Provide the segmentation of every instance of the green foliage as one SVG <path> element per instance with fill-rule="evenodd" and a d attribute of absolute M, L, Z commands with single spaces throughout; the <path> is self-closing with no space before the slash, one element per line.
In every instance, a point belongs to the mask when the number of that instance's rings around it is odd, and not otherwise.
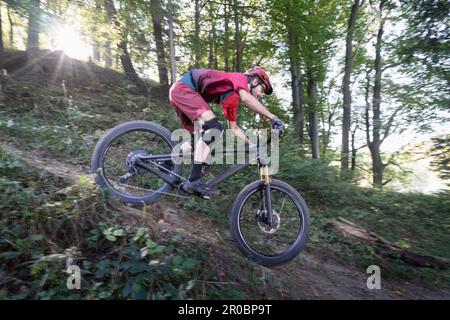
<path fill-rule="evenodd" d="M 446 135 L 448 136 L 434 138 L 433 141 L 434 144 L 432 150 L 432 156 L 434 160 L 431 163 L 438 171 L 441 178 L 447 181 L 447 183 L 450 187 L 450 135 Z"/>
<path fill-rule="evenodd" d="M 338 28 L 343 27 L 344 16 L 339 10 L 344 3 L 343 1 L 321 1 L 315 2 L 286 0 L 286 1 L 271 2 L 271 9 L 274 23 L 273 28 L 276 29 L 281 28 L 283 32 L 282 38 L 284 42 L 282 46 L 288 41 L 287 36 L 287 32 L 294 34 L 296 46 L 290 46 L 287 55 L 300 55 L 302 60 L 302 70 L 311 70 L 319 83 L 323 82 L 325 77 L 327 67 L 327 63 L 333 52 L 333 41 L 337 38 L 337 34 L 342 31 Z"/>
<path fill-rule="evenodd" d="M 169 279 L 179 277 L 184 278 L 196 268 L 200 261 L 178 254 L 176 249 L 170 245 L 159 245 L 150 239 L 149 229 L 139 228 L 133 232 L 128 231 L 117 225 L 101 224 L 100 229 L 90 230 L 93 235 L 90 239 L 96 245 L 104 238 L 109 242 L 121 242 L 119 256 L 113 255 L 109 258 L 104 258 L 98 261 L 91 269 L 95 276 L 96 285 L 92 298 L 112 298 L 155 299 L 186 299 L 190 290 L 194 287 L 196 281 L 190 281 L 179 283 L 165 282 Z"/>
<path fill-rule="evenodd" d="M 287 182 L 300 192 L 312 212 L 312 219 L 311 246 L 317 249 L 321 248 L 335 252 L 338 259 L 345 258 L 347 262 L 354 262 L 362 266 L 381 258 L 373 247 L 362 245 L 358 241 L 345 239 L 341 236 L 327 227 L 330 221 L 339 217 L 349 220 L 357 225 L 374 232 L 391 242 L 399 245 L 404 248 L 440 257 L 449 258 L 448 251 L 450 219 L 447 213 L 450 212 L 450 203 L 447 195 L 425 195 L 417 193 L 401 193 L 356 187 L 341 180 L 339 171 L 323 161 L 311 161 L 299 160 L 296 155 L 297 146 L 291 144 L 283 145 L 281 151 L 283 155 L 280 159 L 280 170 L 276 177 Z"/>
<path fill-rule="evenodd" d="M 448 85 L 449 79 L 448 71 L 449 47 L 448 39 L 449 35 L 448 25 L 449 21 L 448 17 L 449 5 L 447 1 L 439 0 L 433 0 L 431 1 L 415 1 L 417 2 L 402 1 L 402 9 L 407 22 L 407 29 L 401 40 L 400 44 L 397 51 L 405 61 L 410 64 L 415 64 L 415 68 L 421 70 L 420 75 L 425 77 L 421 81 L 431 80 L 431 78 L 443 79 L 442 85 Z"/>
<path fill-rule="evenodd" d="M 4 235 L 0 241 L 0 260 L 3 272 L 7 274 L 2 293 L 12 299 L 81 299 L 129 298 L 138 299 L 187 299 L 195 285 L 195 277 L 201 260 L 187 256 L 174 242 L 180 239 L 168 240 L 164 244 L 153 241 L 151 231 L 145 227 L 135 228 L 120 223 L 122 215 L 106 204 L 103 195 L 81 180 L 79 185 L 61 189 L 64 185 L 53 176 L 36 172 L 0 148 L 0 201 L 0 226 Z M 75 265 L 79 265 L 82 271 L 82 291 L 69 291 L 66 286 L 67 275 L 65 271 L 68 261 Z"/>

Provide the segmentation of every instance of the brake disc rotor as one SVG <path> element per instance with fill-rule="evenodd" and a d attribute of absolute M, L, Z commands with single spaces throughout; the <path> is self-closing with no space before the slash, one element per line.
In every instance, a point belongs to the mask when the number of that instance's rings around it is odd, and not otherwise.
<path fill-rule="evenodd" d="M 272 210 L 272 216 L 273 222 L 272 227 L 269 227 L 269 225 L 261 220 L 262 219 L 257 219 L 257 223 L 261 231 L 268 234 L 272 234 L 277 231 L 280 225 L 280 220 L 281 222 L 280 215 L 274 210 Z M 262 213 L 258 210 L 257 216 L 262 216 L 266 218 L 264 219 L 268 218 L 266 216 L 267 213 L 265 209 Z"/>

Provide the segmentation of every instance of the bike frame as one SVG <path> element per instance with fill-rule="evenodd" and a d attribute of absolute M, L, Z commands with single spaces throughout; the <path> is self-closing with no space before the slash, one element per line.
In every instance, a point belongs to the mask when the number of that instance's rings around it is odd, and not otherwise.
<path fill-rule="evenodd" d="M 270 178 L 267 164 L 260 157 L 258 148 L 256 154 L 247 158 L 247 156 L 244 164 L 236 164 L 206 182 L 207 186 L 211 187 L 215 186 L 244 169 L 255 161 L 257 161 L 261 180 L 264 180 L 265 185 L 264 194 L 264 202 L 263 200 L 264 209 L 267 210 L 269 226 L 272 226 L 272 214 L 270 188 Z M 181 178 L 163 172 L 153 166 L 149 165 L 142 161 L 138 161 L 136 164 L 151 172 L 159 177 L 176 188 Z M 143 157 L 143 159 L 147 160 L 164 162 L 165 161 L 173 161 L 172 154 L 157 154 Z M 224 154 L 241 154 L 243 153 L 248 154 L 251 150 L 243 148 L 232 149 L 226 149 L 222 150 Z M 192 153 L 188 153 L 184 154 L 180 153 L 177 157 L 184 158 L 192 155 Z"/>
<path fill-rule="evenodd" d="M 205 183 L 210 187 L 215 186 L 240 171 L 244 169 L 249 165 L 255 161 L 258 161 L 258 165 L 261 167 L 263 165 L 258 152 L 255 153 L 257 154 L 245 160 L 245 163 L 241 164 L 237 164 L 232 166 L 223 172 L 214 177 Z M 144 162 L 140 161 L 136 163 L 140 166 L 156 175 L 168 183 L 174 185 L 181 180 L 180 178 L 163 172 L 156 168 L 150 166 Z M 168 161 L 173 161 L 172 154 L 158 154 L 146 156 L 142 159 L 161 162 Z M 249 153 L 251 150 L 244 148 L 240 148 L 236 149 L 224 149 L 223 152 L 225 154 L 236 154 Z M 192 155 L 191 153 L 187 153 L 183 154 L 180 153 L 177 157 L 181 158 L 185 158 Z M 168 169 L 165 170 L 169 171 Z"/>

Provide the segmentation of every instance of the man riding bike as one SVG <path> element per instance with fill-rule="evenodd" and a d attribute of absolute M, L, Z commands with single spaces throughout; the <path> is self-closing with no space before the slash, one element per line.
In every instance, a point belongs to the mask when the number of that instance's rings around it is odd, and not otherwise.
<path fill-rule="evenodd" d="M 216 118 L 208 103 L 215 102 L 222 106 L 224 115 L 228 122 L 228 127 L 233 133 L 248 145 L 249 141 L 237 124 L 237 112 L 240 100 L 249 109 L 271 120 L 272 128 L 279 129 L 282 134 L 284 123 L 261 104 L 258 100 L 265 94 L 270 95 L 273 90 L 268 76 L 260 67 L 253 67 L 244 73 L 229 72 L 207 69 L 194 69 L 185 74 L 180 81 L 173 84 L 169 93 L 169 99 L 176 112 L 183 127 L 190 132 L 193 138 L 194 130 L 194 122 L 198 121 L 203 131 L 202 135 L 208 134 L 208 130 L 215 129 L 223 132 L 223 126 Z M 194 149 L 194 161 L 189 179 L 181 186 L 185 192 L 206 195 L 213 195 L 219 192 L 207 186 L 201 179 L 202 168 L 211 150 L 209 146 L 214 140 L 206 141 L 199 139 Z M 186 141 L 181 147 L 183 151 L 192 151 L 192 146 Z M 191 139 L 193 145 L 194 139 Z"/>

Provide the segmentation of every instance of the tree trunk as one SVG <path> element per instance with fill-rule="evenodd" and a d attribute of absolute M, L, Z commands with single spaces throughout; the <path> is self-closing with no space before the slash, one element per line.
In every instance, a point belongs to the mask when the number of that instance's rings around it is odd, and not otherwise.
<path fill-rule="evenodd" d="M 320 153 L 318 133 L 318 128 L 317 105 L 317 81 L 312 71 L 308 71 L 308 86 L 307 90 L 308 94 L 308 107 L 309 129 L 309 134 L 311 142 L 312 154 L 312 159 L 320 159 Z"/>
<path fill-rule="evenodd" d="M 112 56 L 111 41 L 109 40 L 108 39 L 105 43 L 105 55 L 104 53 L 105 67 L 107 68 L 111 68 L 112 66 Z"/>
<path fill-rule="evenodd" d="M 29 15 L 28 26 L 27 47 L 27 51 L 32 51 L 39 48 L 39 44 L 40 22 L 39 23 L 40 16 L 40 0 L 33 0 L 31 3 Z"/>
<path fill-rule="evenodd" d="M 356 161 L 357 151 L 354 146 L 354 136 L 352 136 L 352 145 L 351 162 L 351 175 L 352 179 L 354 177 L 354 173 L 356 168 Z"/>
<path fill-rule="evenodd" d="M 105 67 L 107 68 L 111 68 L 113 64 L 112 50 L 111 45 L 111 40 L 107 39 L 105 42 L 104 47 L 104 57 Z M 106 18 L 109 24 L 112 22 L 112 15 L 114 11 L 108 9 L 108 6 L 106 0 L 105 0 Z"/>
<path fill-rule="evenodd" d="M 117 46 L 119 50 L 120 54 L 120 60 L 124 70 L 128 78 L 136 84 L 139 90 L 142 94 L 147 96 L 148 94 L 148 89 L 144 82 L 140 79 L 135 70 L 130 56 L 128 50 L 128 44 L 126 40 L 122 40 Z"/>
<path fill-rule="evenodd" d="M 224 23 L 224 70 L 228 72 L 229 70 L 229 40 L 228 42 L 229 36 L 229 7 L 226 1 L 224 4 L 224 12 L 225 16 Z"/>
<path fill-rule="evenodd" d="M 210 17 L 210 29 L 208 42 L 208 68 L 217 69 L 217 47 L 216 42 L 217 44 L 216 25 L 216 19 L 214 16 L 218 10 L 218 8 L 214 3 L 210 3 L 208 7 L 208 12 Z"/>
<path fill-rule="evenodd" d="M 217 29 L 216 25 L 216 21 L 214 21 L 213 26 L 212 32 L 213 36 L 213 65 L 214 69 L 218 69 L 218 63 L 217 46 L 217 33 L 216 29 Z"/>
<path fill-rule="evenodd" d="M 234 6 L 234 13 L 235 35 L 235 50 L 236 54 L 235 59 L 235 67 L 234 67 L 236 72 L 242 72 L 242 48 L 240 27 L 239 14 L 239 2 L 238 0 L 234 0 L 233 2 Z"/>
<path fill-rule="evenodd" d="M 213 68 L 214 58 L 214 46 L 213 44 L 214 40 L 212 34 L 213 34 L 212 29 L 212 27 L 209 34 L 208 45 L 208 68 L 211 69 Z"/>
<path fill-rule="evenodd" d="M 201 62 L 201 57 L 200 36 L 200 0 L 195 0 L 195 15 L 194 22 L 195 26 L 194 37 L 194 67 L 196 68 L 200 68 Z"/>
<path fill-rule="evenodd" d="M 169 40 L 171 68 L 171 84 L 175 83 L 177 78 L 176 73 L 177 75 L 176 62 L 176 56 L 174 40 L 173 22 L 172 7 L 171 1 L 169 0 L 168 5 L 168 16 L 169 36 Z"/>
<path fill-rule="evenodd" d="M 312 151 L 312 158 L 315 159 L 320 159 L 320 150 L 319 146 L 318 129 L 318 123 L 317 112 L 310 112 L 309 114 L 310 130 L 310 135 Z"/>
<path fill-rule="evenodd" d="M 304 96 L 303 80 L 301 75 L 300 64 L 298 54 L 298 50 L 297 42 L 295 38 L 296 36 L 293 32 L 289 30 L 288 32 L 289 48 L 289 53 L 291 66 L 290 70 L 291 74 L 292 98 L 293 102 L 294 128 L 294 141 L 300 144 L 300 158 L 304 158 L 304 150 L 303 146 L 304 140 L 304 118 L 305 114 L 304 109 L 305 105 Z"/>
<path fill-rule="evenodd" d="M 166 59 L 163 37 L 162 36 L 162 23 L 161 25 L 163 15 L 162 10 L 161 4 L 160 0 L 151 0 L 150 5 L 153 27 L 156 49 L 157 58 L 157 62 L 159 77 L 159 83 L 164 86 L 168 86 L 168 73 Z"/>
<path fill-rule="evenodd" d="M 94 41 L 93 46 L 93 59 L 95 62 L 99 62 L 100 60 L 100 50 L 99 43 L 98 41 Z"/>
<path fill-rule="evenodd" d="M 303 158 L 305 157 L 304 137 L 305 117 L 305 103 L 304 84 L 304 80 L 299 67 L 298 72 L 298 79 L 297 77 L 298 87 L 299 107 L 297 116 L 298 128 L 298 132 L 300 147 L 300 157 Z"/>
<path fill-rule="evenodd" d="M 2 7 L 1 0 L 0 3 L 0 66 L 1 66 L 3 59 L 4 50 L 3 35 L 3 30 L 2 26 L 3 22 L 1 15 L 1 11 Z"/>
<path fill-rule="evenodd" d="M 351 107 L 352 99 L 350 87 L 350 79 L 353 69 L 353 51 L 352 47 L 353 37 L 355 27 L 360 4 L 360 0 L 355 0 L 352 5 L 350 17 L 348 21 L 348 26 L 346 40 L 346 45 L 345 68 L 343 82 L 343 113 L 342 136 L 342 143 L 341 166 L 341 170 L 347 170 L 349 163 L 349 135 L 351 123 Z"/>
<path fill-rule="evenodd" d="M 321 141 L 319 142 L 320 146 L 321 157 L 325 157 L 328 156 L 327 151 L 328 150 L 331 139 L 331 134 L 333 118 L 335 110 L 335 108 L 333 109 L 329 109 L 327 113 L 322 109 L 318 110 L 318 115 L 320 115 L 320 118 L 321 122 L 319 122 L 320 134 Z"/>
<path fill-rule="evenodd" d="M 357 128 L 355 128 L 355 129 L 351 136 L 351 144 L 352 148 L 351 155 L 351 178 L 353 178 L 356 167 L 356 162 L 357 150 L 355 147 L 355 136 Z"/>
<path fill-rule="evenodd" d="M 101 49 L 100 45 L 101 45 L 98 39 L 98 35 L 97 33 L 98 29 L 96 24 L 94 23 L 89 32 L 93 35 L 94 39 L 92 43 L 93 55 L 93 61 L 97 63 L 100 62 L 101 58 Z M 96 10 L 100 13 L 102 9 L 99 3 L 96 3 Z M 63 11 L 60 4 L 59 4 L 58 8 L 61 16 L 63 14 L 62 11 Z"/>
<path fill-rule="evenodd" d="M 7 5 L 7 14 L 10 27 L 9 32 L 9 44 L 10 48 L 14 48 L 14 22 L 11 15 L 10 7 L 11 6 Z"/>
<path fill-rule="evenodd" d="M 135 70 L 130 56 L 128 50 L 128 45 L 126 33 L 122 32 L 121 37 L 122 38 L 118 44 L 117 47 L 119 51 L 121 63 L 126 74 L 129 79 L 136 84 L 140 92 L 145 95 L 148 95 L 148 89 L 144 82 L 140 79 Z M 111 21 L 113 21 L 116 28 L 122 30 L 120 23 L 116 17 L 117 12 L 114 6 L 113 0 L 105 0 L 105 7 L 109 17 Z"/>
<path fill-rule="evenodd" d="M 383 185 L 383 176 L 384 166 L 382 162 L 380 150 L 380 144 L 377 144 L 372 142 L 372 143 L 369 147 L 369 149 L 371 153 L 372 162 L 373 182 L 373 186 L 376 187 L 381 188 Z"/>
<path fill-rule="evenodd" d="M 383 256 L 399 258 L 409 265 L 416 267 L 422 267 L 433 268 L 443 270 L 450 268 L 450 261 L 446 259 L 432 256 L 428 256 L 414 251 L 405 249 L 386 240 L 375 233 L 365 229 L 357 227 L 354 223 L 338 216 L 339 221 L 334 220 L 330 222 L 325 226 L 325 230 L 339 230 L 346 239 L 350 236 L 357 238 L 364 244 L 368 244 L 373 245 L 377 253 Z"/>
<path fill-rule="evenodd" d="M 379 8 L 380 22 L 377 35 L 375 63 L 375 78 L 373 92 L 373 125 L 372 142 L 369 148 L 371 152 L 372 161 L 373 181 L 374 187 L 382 187 L 383 183 L 383 173 L 384 167 L 382 163 L 380 151 L 381 139 L 381 84 L 382 72 L 381 51 L 384 28 L 384 21 L 382 17 L 382 12 L 385 0 L 381 0 Z"/>

